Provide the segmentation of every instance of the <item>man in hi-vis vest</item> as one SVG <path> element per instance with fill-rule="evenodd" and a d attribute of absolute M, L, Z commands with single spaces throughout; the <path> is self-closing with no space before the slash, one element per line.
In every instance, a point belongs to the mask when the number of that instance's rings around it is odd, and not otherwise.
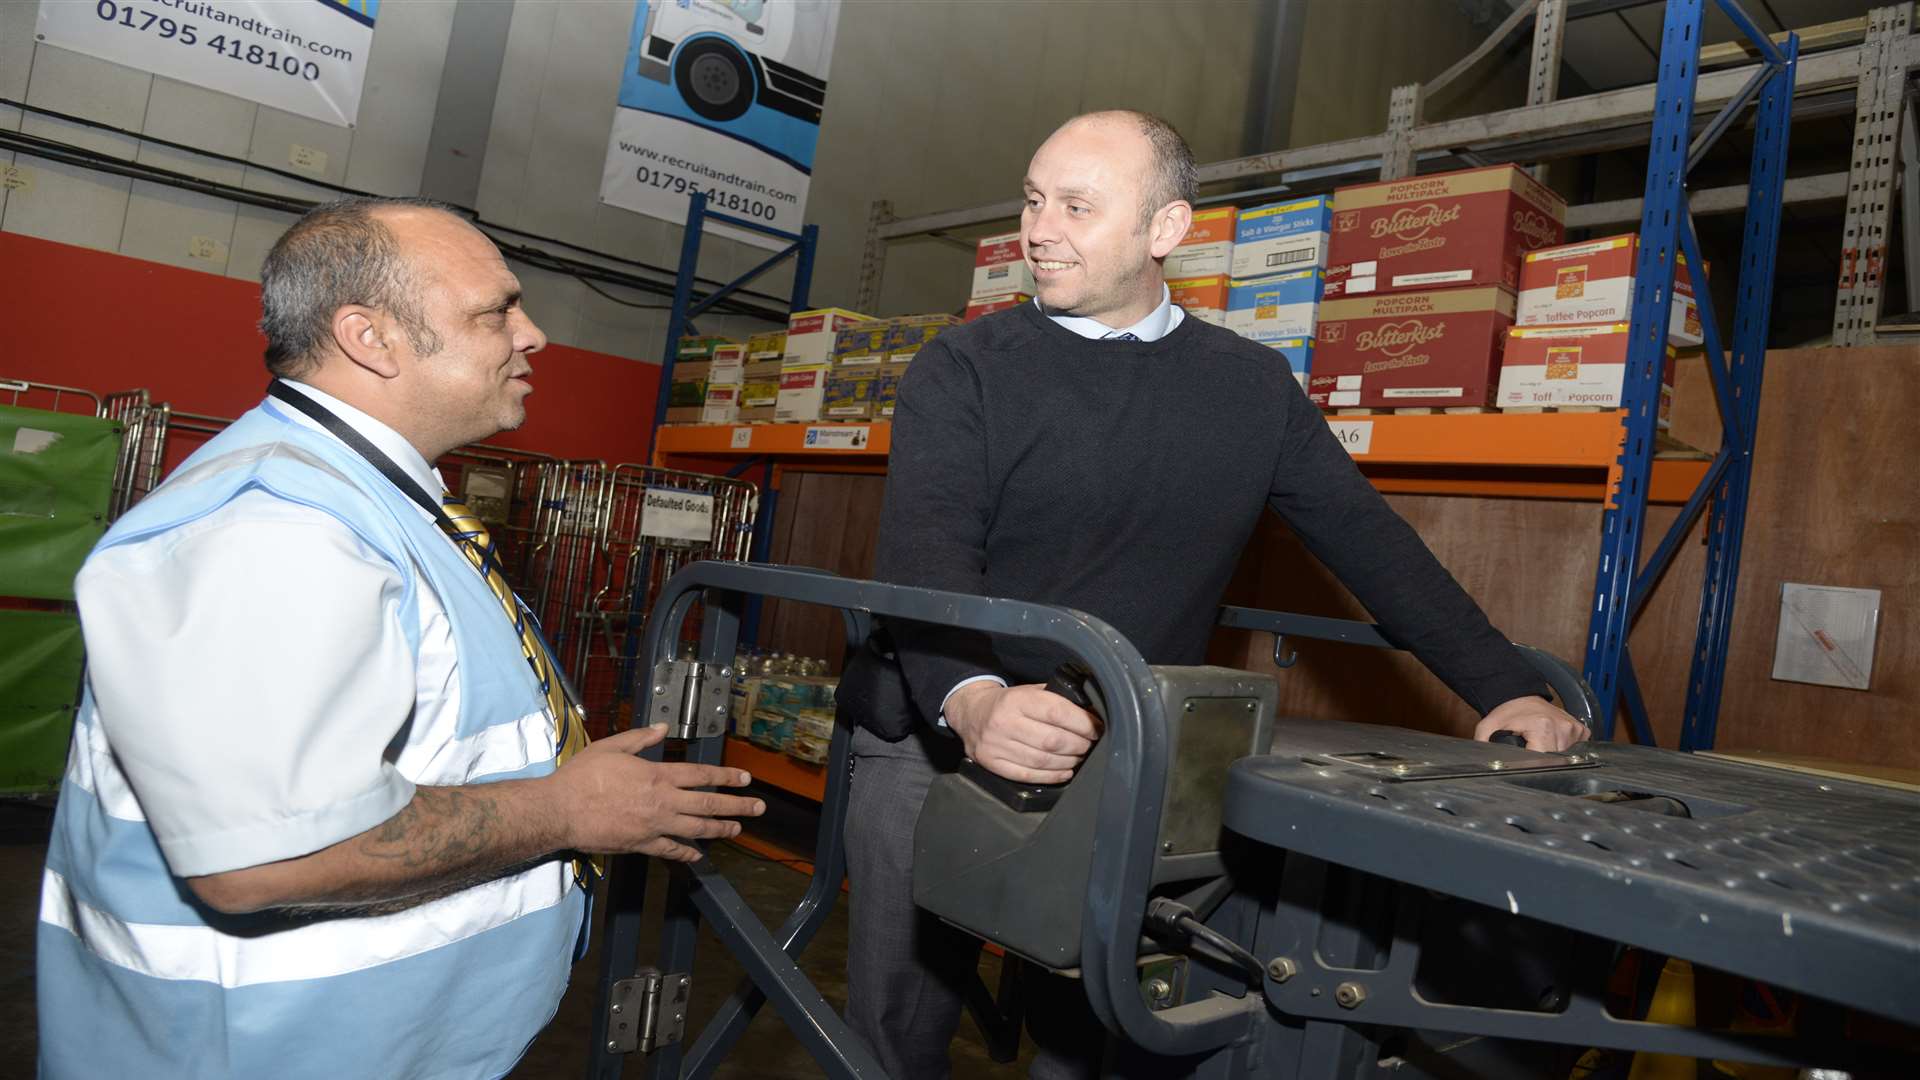
<path fill-rule="evenodd" d="M 688 862 L 701 856 L 687 841 L 735 835 L 758 800 L 695 789 L 746 785 L 739 769 L 649 762 L 633 755 L 663 738 L 663 729 L 635 729 L 587 746 L 582 717 L 531 618 L 502 578 L 487 529 L 444 490 L 432 460 L 524 421 L 532 356 L 547 340 L 520 305 L 520 286 L 493 244 L 460 218 L 421 200 L 348 200 L 309 212 L 276 243 L 261 272 L 269 397 L 195 454 L 105 535 L 76 580 L 90 667 L 45 872 L 37 953 L 43 1077 L 502 1077 L 556 1011 L 584 925 L 593 854 L 635 852 Z"/>

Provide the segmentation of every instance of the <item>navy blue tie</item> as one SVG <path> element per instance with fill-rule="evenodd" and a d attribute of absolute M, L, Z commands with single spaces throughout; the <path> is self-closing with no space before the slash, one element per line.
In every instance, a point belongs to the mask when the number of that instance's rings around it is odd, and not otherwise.
<path fill-rule="evenodd" d="M 1135 341 L 1139 340 L 1138 336 L 1130 332 L 1123 331 L 1106 335 L 1106 340 Z"/>

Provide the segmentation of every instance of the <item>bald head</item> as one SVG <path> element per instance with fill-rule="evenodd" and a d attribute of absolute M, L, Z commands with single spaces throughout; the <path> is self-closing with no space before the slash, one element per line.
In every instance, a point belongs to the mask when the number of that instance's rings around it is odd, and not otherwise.
<path fill-rule="evenodd" d="M 1170 122 L 1152 114 L 1134 110 L 1104 110 L 1082 114 L 1070 119 L 1056 130 L 1056 134 L 1077 126 L 1108 126 L 1137 135 L 1144 144 L 1145 171 L 1140 181 L 1142 203 L 1141 221 L 1143 228 L 1160 209 L 1178 200 L 1191 204 L 1197 200 L 1197 170 L 1191 148 Z"/>
<path fill-rule="evenodd" d="M 399 221 L 428 214 L 471 228 L 444 205 L 431 200 L 412 198 L 349 198 L 318 206 L 302 217 L 273 245 L 262 267 L 262 332 L 267 339 L 266 367 L 275 376 L 296 377 L 311 371 L 328 349 L 335 311 L 350 304 L 389 312 L 419 354 L 430 355 L 441 347 L 421 308 L 422 273 L 411 266 L 392 227 Z"/>

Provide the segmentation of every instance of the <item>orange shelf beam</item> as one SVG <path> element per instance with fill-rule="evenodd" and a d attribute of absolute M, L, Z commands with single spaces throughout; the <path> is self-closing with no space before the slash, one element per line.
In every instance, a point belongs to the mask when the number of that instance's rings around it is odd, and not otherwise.
<path fill-rule="evenodd" d="M 799 761 L 783 753 L 766 750 L 736 736 L 728 736 L 724 747 L 723 761 L 726 765 L 745 769 L 758 781 L 816 802 L 824 800 L 825 770 L 823 766 Z"/>
<path fill-rule="evenodd" d="M 1385 492 L 1604 501 L 1608 496 L 1624 436 L 1621 410 L 1594 413 L 1384 414 L 1327 418 L 1377 488 Z M 655 443 L 657 464 L 688 466 L 755 456 L 775 457 L 783 468 L 865 473 L 883 471 L 891 443 L 890 421 L 868 423 L 695 425 L 662 428 Z M 1656 460 L 1650 502 L 1683 504 L 1707 469 L 1707 461 L 1685 458 Z"/>

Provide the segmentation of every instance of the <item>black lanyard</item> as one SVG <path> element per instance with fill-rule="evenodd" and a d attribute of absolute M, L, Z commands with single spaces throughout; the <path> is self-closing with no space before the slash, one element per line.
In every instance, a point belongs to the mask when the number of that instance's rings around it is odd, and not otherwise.
<path fill-rule="evenodd" d="M 268 395 L 302 412 L 355 451 L 397 488 L 431 514 L 439 525 L 451 535 L 459 536 L 461 532 L 439 502 L 426 493 L 404 470 L 367 438 L 320 403 L 276 378 L 268 387 Z"/>

